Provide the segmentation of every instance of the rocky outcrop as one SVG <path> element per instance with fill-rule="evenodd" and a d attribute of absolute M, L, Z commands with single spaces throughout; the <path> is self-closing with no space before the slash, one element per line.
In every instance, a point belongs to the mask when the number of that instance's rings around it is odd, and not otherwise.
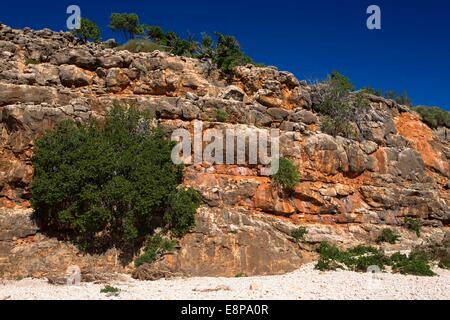
<path fill-rule="evenodd" d="M 201 191 L 206 204 L 199 210 L 196 229 L 179 241 L 180 249 L 175 253 L 166 256 L 154 266 L 155 272 L 192 275 L 233 276 L 239 273 L 250 275 L 277 274 L 291 271 L 310 259 L 315 245 L 325 240 L 348 246 L 375 241 L 381 229 L 387 226 L 402 234 L 402 242 L 393 248 L 409 248 L 424 241 L 439 240 L 448 230 L 450 219 L 449 165 L 450 153 L 450 137 L 448 129 L 431 130 L 408 108 L 378 97 L 370 97 L 370 110 L 357 129 L 361 138 L 357 141 L 320 133 L 321 116 L 311 108 L 317 99 L 317 88 L 295 78 L 291 73 L 248 65 L 236 68 L 234 79 L 226 79 L 206 61 L 174 56 L 163 52 L 133 54 L 127 51 L 118 51 L 93 44 L 81 45 L 69 34 L 49 31 L 15 30 L 0 24 L 0 207 L 0 277 L 62 275 L 69 265 L 77 264 L 84 270 L 99 272 L 130 271 L 130 267 L 120 263 L 119 253 L 112 251 L 100 256 L 83 255 L 72 245 L 41 234 L 37 225 L 31 218 L 29 186 L 33 175 L 32 160 L 34 140 L 60 122 L 69 119 L 80 122 L 93 118 L 101 118 L 116 103 L 132 104 L 151 112 L 169 133 L 178 128 L 192 129 L 194 120 L 201 120 L 205 129 L 258 128 L 262 130 L 277 128 L 281 129 L 280 152 L 296 162 L 301 174 L 301 181 L 292 194 L 281 193 L 262 172 L 261 167 L 246 165 L 194 165 L 186 167 L 185 184 Z M 419 218 L 425 227 L 421 239 L 403 227 L 404 216 Z M 303 244 L 297 245 L 289 234 L 300 225 L 306 226 L 309 232 Z M 227 123 L 219 123 L 217 109 L 227 112 Z"/>

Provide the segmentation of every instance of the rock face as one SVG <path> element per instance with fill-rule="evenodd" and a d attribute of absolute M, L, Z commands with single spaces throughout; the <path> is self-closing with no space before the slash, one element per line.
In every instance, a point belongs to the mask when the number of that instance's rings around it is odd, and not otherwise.
<path fill-rule="evenodd" d="M 175 56 L 160 52 L 132 54 L 127 51 L 118 51 L 91 44 L 80 46 L 71 34 L 43 31 L 15 30 L 0 24 L 0 209 L 0 277 L 61 275 L 71 265 L 79 265 L 83 272 L 130 271 L 129 267 L 118 263 L 117 251 L 98 256 L 81 254 L 73 245 L 42 235 L 31 217 L 29 185 L 33 175 L 32 158 L 34 140 L 61 121 L 69 119 L 80 122 L 93 118 L 100 118 L 117 102 L 133 104 L 152 113 L 169 133 L 178 128 L 192 129 L 194 120 L 201 120 L 205 129 L 280 128 L 280 153 L 294 160 L 301 173 L 301 182 L 290 195 L 279 192 L 263 174 L 259 166 L 237 165 L 194 165 L 186 167 L 185 184 L 200 190 L 206 203 L 198 212 L 196 229 L 180 240 L 180 249 L 157 263 L 154 268 L 194 276 L 233 276 L 239 273 L 250 275 L 277 274 L 292 271 L 311 258 L 314 245 L 324 240 L 338 243 L 344 246 L 374 242 L 380 232 L 386 225 L 402 234 L 401 248 L 409 248 L 424 241 L 439 241 L 449 229 L 450 217 L 449 167 L 450 151 L 450 135 L 448 129 L 431 130 L 408 108 L 378 97 L 371 97 L 370 111 L 358 129 L 362 138 L 358 141 L 326 135 L 320 132 L 321 117 L 312 110 L 316 89 L 295 78 L 291 73 L 248 65 L 236 68 L 233 80 L 225 79 L 205 61 Z M 425 227 L 421 238 L 403 228 L 404 216 L 419 218 Z M 289 234 L 300 225 L 310 230 L 303 245 L 297 245 Z M 217 122 L 217 110 L 224 110 L 228 115 L 226 124 Z"/>

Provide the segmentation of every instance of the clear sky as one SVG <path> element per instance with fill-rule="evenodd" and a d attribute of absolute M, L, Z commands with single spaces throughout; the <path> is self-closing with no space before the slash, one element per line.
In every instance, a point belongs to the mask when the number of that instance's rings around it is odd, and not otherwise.
<path fill-rule="evenodd" d="M 107 27 L 110 14 L 114 12 L 135 12 L 139 14 L 143 23 L 162 26 L 165 30 L 173 30 L 182 35 L 218 31 L 236 36 L 246 53 L 253 57 L 255 61 L 293 72 L 300 79 L 316 80 L 325 78 L 328 73 L 335 69 L 349 77 L 357 87 L 370 86 L 384 90 L 395 90 L 401 93 L 405 88 L 415 104 L 437 105 L 450 111 L 450 0 L 289 0 L 266 1 L 262 0 L 228 0 L 224 1 L 204 0 L 167 1 L 133 0 L 61 0 L 57 1 L 1 0 L 0 22 L 19 28 L 27 26 L 36 29 L 47 27 L 56 30 L 66 30 L 66 7 L 72 3 L 81 6 L 82 15 L 95 21 L 101 26 L 104 40 L 111 37 L 121 40 L 121 35 L 112 33 Z M 366 8 L 372 4 L 380 5 L 382 12 L 382 30 L 371 31 L 366 28 Z"/>

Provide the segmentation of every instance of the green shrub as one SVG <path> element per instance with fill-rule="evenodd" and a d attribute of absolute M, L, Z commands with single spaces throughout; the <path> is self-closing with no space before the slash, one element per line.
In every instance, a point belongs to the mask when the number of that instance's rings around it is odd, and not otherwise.
<path fill-rule="evenodd" d="M 226 122 L 228 120 L 229 116 L 227 112 L 221 109 L 217 109 L 216 112 L 216 118 L 218 122 Z"/>
<path fill-rule="evenodd" d="M 191 230 L 195 223 L 195 214 L 201 202 L 201 195 L 196 190 L 190 189 L 181 189 L 171 194 L 168 201 L 169 205 L 164 216 L 164 221 L 168 224 L 171 231 L 177 236 L 182 236 Z"/>
<path fill-rule="evenodd" d="M 404 222 L 406 226 L 409 230 L 413 231 L 418 235 L 416 236 L 420 237 L 421 227 L 422 226 L 420 220 L 409 217 L 405 217 Z"/>
<path fill-rule="evenodd" d="M 386 242 L 387 243 L 394 244 L 398 242 L 400 238 L 400 236 L 396 234 L 390 229 L 383 229 L 382 233 L 380 235 L 377 240 L 378 243 Z"/>
<path fill-rule="evenodd" d="M 135 260 L 135 266 L 138 267 L 146 263 L 151 263 L 155 261 L 158 256 L 163 254 L 167 252 L 171 252 L 175 251 L 176 247 L 176 242 L 174 241 L 162 238 L 160 235 L 154 235 L 147 240 L 143 254 Z"/>
<path fill-rule="evenodd" d="M 100 291 L 102 293 L 106 294 L 110 296 L 118 296 L 120 293 L 120 289 L 109 285 L 105 285 Z"/>
<path fill-rule="evenodd" d="M 186 215 L 193 215 L 196 208 L 194 202 L 177 203 L 175 208 L 166 206 L 181 193 L 176 189 L 182 179 L 182 167 L 174 165 L 171 159 L 171 152 L 174 144 L 166 139 L 164 131 L 160 128 L 151 128 L 149 116 L 133 108 L 125 109 L 115 106 L 107 116 L 104 124 L 92 122 L 78 126 L 71 122 L 65 122 L 36 141 L 33 160 L 35 173 L 31 186 L 32 197 L 31 202 L 37 216 L 42 221 L 44 229 L 68 235 L 85 249 L 135 245 L 141 243 L 152 230 L 157 227 L 167 210 L 171 210 L 172 224 L 176 233 L 190 225 L 194 219 Z M 193 191 L 181 192 L 191 195 Z"/>
<path fill-rule="evenodd" d="M 406 90 L 403 91 L 402 95 L 397 94 L 396 92 L 391 90 L 392 91 L 387 91 L 383 94 L 385 98 L 393 100 L 399 104 L 408 106 L 412 106 L 412 102 Z"/>
<path fill-rule="evenodd" d="M 39 64 L 42 62 L 36 59 L 28 58 L 25 60 L 25 64 L 28 65 L 34 65 Z"/>
<path fill-rule="evenodd" d="M 425 253 L 418 251 L 412 251 L 409 256 L 400 253 L 396 253 L 391 256 L 389 260 L 389 263 L 392 267 L 394 271 L 403 274 L 415 275 L 420 276 L 434 276 L 435 274 L 430 268 L 427 256 Z"/>
<path fill-rule="evenodd" d="M 296 243 L 298 243 L 304 239 L 304 237 L 308 232 L 308 230 L 304 227 L 300 227 L 291 232 L 291 236 L 295 239 Z"/>
<path fill-rule="evenodd" d="M 294 163 L 290 160 L 284 157 L 279 159 L 279 168 L 278 172 L 273 175 L 273 182 L 277 185 L 289 191 L 293 190 L 300 181 L 300 176 L 297 168 Z"/>
<path fill-rule="evenodd" d="M 247 274 L 242 272 L 238 273 L 234 276 L 237 278 L 247 277 Z"/>
<path fill-rule="evenodd" d="M 77 29 L 73 30 L 73 33 L 76 37 L 85 42 L 91 41 L 98 42 L 100 41 L 101 35 L 100 29 L 96 23 L 86 18 L 82 18 L 81 20 L 81 24 L 80 29 Z"/>
<path fill-rule="evenodd" d="M 430 128 L 435 129 L 439 127 L 443 127 L 450 128 L 450 112 L 437 107 L 418 106 L 413 109 L 415 111 L 421 116 L 423 122 L 427 124 Z"/>
<path fill-rule="evenodd" d="M 346 77 L 335 71 L 333 71 L 329 76 L 322 89 L 320 98 L 321 102 L 313 106 L 314 109 L 323 115 L 321 129 L 325 133 L 335 136 L 341 136 L 349 138 L 357 138 L 357 133 L 353 124 L 354 123 L 358 124 L 363 119 L 369 108 L 369 104 L 364 91 L 359 92 L 355 94 L 351 93 L 354 87 L 350 80 Z"/>
<path fill-rule="evenodd" d="M 156 50 L 163 51 L 167 50 L 164 47 L 149 40 L 143 39 L 131 39 L 126 43 L 118 47 L 117 50 L 128 50 L 128 51 L 133 53 L 146 52 L 152 52 Z"/>
<path fill-rule="evenodd" d="M 382 269 L 384 269 L 386 259 L 382 253 L 376 248 L 365 246 L 360 246 L 346 250 L 341 250 L 335 246 L 323 241 L 318 250 L 320 258 L 315 268 L 321 271 L 343 269 L 348 269 L 354 271 L 367 272 L 368 267 L 376 265 Z"/>
<path fill-rule="evenodd" d="M 441 244 L 436 243 L 420 248 L 421 251 L 427 254 L 428 259 L 437 262 L 439 267 L 445 269 L 450 269 L 450 239 L 448 235 Z"/>

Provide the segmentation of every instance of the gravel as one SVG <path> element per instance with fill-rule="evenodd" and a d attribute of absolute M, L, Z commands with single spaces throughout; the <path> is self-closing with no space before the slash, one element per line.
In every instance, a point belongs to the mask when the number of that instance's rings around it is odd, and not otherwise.
<path fill-rule="evenodd" d="M 49 284 L 46 280 L 29 278 L 18 281 L 0 281 L 0 300 L 44 299 L 49 300 L 61 299 L 66 300 L 103 300 L 107 299 L 144 300 L 254 300 L 262 299 L 273 300 L 309 300 L 313 299 L 340 300 L 374 300 L 381 299 L 394 300 L 398 299 L 413 300 L 426 300 L 433 299 L 446 300 L 450 299 L 450 271 L 437 269 L 438 277 L 420 277 L 386 273 L 357 273 L 345 271 L 329 272 L 321 272 L 314 269 L 314 264 L 308 264 L 293 273 L 277 276 L 238 278 L 182 278 L 167 280 L 151 281 L 137 281 L 126 275 L 120 275 L 119 279 L 108 284 L 120 289 L 119 296 L 112 296 L 99 292 L 106 284 L 83 283 L 79 286 L 57 286 Z"/>

